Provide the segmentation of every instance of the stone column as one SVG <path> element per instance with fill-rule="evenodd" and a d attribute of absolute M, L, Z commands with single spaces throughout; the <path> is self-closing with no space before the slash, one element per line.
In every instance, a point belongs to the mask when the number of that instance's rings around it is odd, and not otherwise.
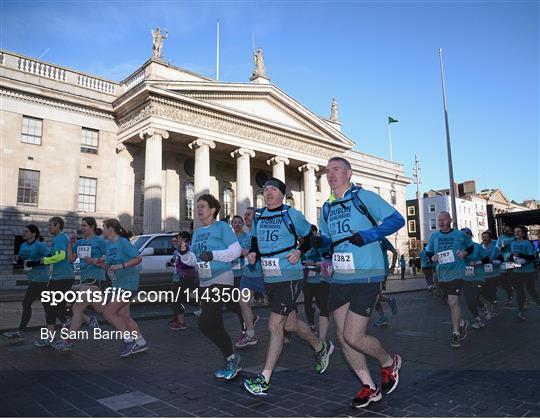
<path fill-rule="evenodd" d="M 165 231 L 175 231 L 179 229 L 180 213 L 180 177 L 177 168 L 177 161 L 175 155 L 171 155 L 166 161 L 166 167 L 164 167 L 164 173 L 163 175 L 165 187 L 164 195 L 165 199 L 165 204 L 163 210 L 163 216 L 165 228 Z"/>
<path fill-rule="evenodd" d="M 158 233 L 162 231 L 162 140 L 169 138 L 169 132 L 162 130 L 153 128 L 149 128 L 140 133 L 140 138 L 146 141 L 145 156 L 144 204 L 143 230 L 144 234 Z"/>
<path fill-rule="evenodd" d="M 272 177 L 279 179 L 285 183 L 285 165 L 289 165 L 289 161 L 287 158 L 279 156 L 275 156 L 268 160 L 267 159 L 267 164 L 272 166 Z"/>
<path fill-rule="evenodd" d="M 195 151 L 194 185 L 194 197 L 195 201 L 194 206 L 194 228 L 200 227 L 200 221 L 198 220 L 196 206 L 198 197 L 203 194 L 210 193 L 210 149 L 215 149 L 215 143 L 210 140 L 200 138 L 189 144 L 190 149 Z"/>
<path fill-rule="evenodd" d="M 132 230 L 133 226 L 134 197 L 135 179 L 134 170 L 132 165 L 133 159 L 125 144 L 118 144 L 116 148 L 117 157 L 116 162 L 116 185 L 117 190 L 116 199 L 116 212 L 118 219 L 123 227 L 127 230 Z"/>
<path fill-rule="evenodd" d="M 317 224 L 316 192 L 315 173 L 319 168 L 317 165 L 307 163 L 299 167 L 299 171 L 303 172 L 304 194 L 304 214 L 306 218 L 309 222 L 313 224 Z"/>
<path fill-rule="evenodd" d="M 247 208 L 253 205 L 253 197 L 251 183 L 250 158 L 255 157 L 255 152 L 252 150 L 241 148 L 231 152 L 231 157 L 237 158 L 237 168 L 236 191 L 236 213 L 243 216 Z"/>

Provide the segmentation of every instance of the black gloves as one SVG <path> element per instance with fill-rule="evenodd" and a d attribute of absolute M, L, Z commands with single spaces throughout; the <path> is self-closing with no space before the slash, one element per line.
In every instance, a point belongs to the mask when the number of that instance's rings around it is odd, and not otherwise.
<path fill-rule="evenodd" d="M 175 265 L 170 261 L 167 261 L 169 262 L 166 262 L 166 267 L 171 267 Z"/>
<path fill-rule="evenodd" d="M 31 267 L 40 266 L 42 264 L 41 259 L 37 261 L 32 261 L 28 260 L 26 261 L 26 265 L 27 267 Z"/>
<path fill-rule="evenodd" d="M 363 237 L 358 233 L 354 233 L 349 239 L 349 242 L 359 247 L 361 247 L 365 244 L 364 241 Z"/>
<path fill-rule="evenodd" d="M 209 262 L 213 260 L 213 255 L 212 251 L 205 251 L 200 254 L 200 257 L 201 261 L 205 262 Z"/>
<path fill-rule="evenodd" d="M 323 240 L 322 236 L 313 235 L 312 237 L 311 235 L 310 243 L 312 248 L 322 248 L 323 246 Z"/>

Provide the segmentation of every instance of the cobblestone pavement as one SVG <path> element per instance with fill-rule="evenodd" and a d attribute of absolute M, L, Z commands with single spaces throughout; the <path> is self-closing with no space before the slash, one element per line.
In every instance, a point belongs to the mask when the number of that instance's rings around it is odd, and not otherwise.
<path fill-rule="evenodd" d="M 389 317 L 390 325 L 383 329 L 370 328 L 370 332 L 381 340 L 385 347 L 400 354 L 404 361 L 399 388 L 393 393 L 365 409 L 351 409 L 348 404 L 360 386 L 356 378 L 349 369 L 337 344 L 327 372 L 322 375 L 315 374 L 313 351 L 297 337 L 285 347 L 268 398 L 260 399 L 248 395 L 240 386 L 240 379 L 230 383 L 215 380 L 211 374 L 223 364 L 218 352 L 198 330 L 195 317 L 187 317 L 188 330 L 175 332 L 168 330 L 166 319 L 140 320 L 141 330 L 152 346 L 148 352 L 120 359 L 121 342 L 88 340 L 78 343 L 70 354 L 49 349 L 33 348 L 31 336 L 15 341 L 0 337 L 0 416 L 329 416 L 333 417 L 362 416 L 511 416 L 540 417 L 540 309 L 530 305 L 525 323 L 515 323 L 516 307 L 503 307 L 499 317 L 482 330 L 472 330 L 459 350 L 450 348 L 450 325 L 448 308 L 438 303 L 426 290 L 396 294 L 400 313 Z M 261 344 L 241 350 L 244 376 L 259 372 L 263 366 L 268 337 L 265 325 L 260 325 L 258 332 Z M 239 331 L 238 319 L 228 312 L 225 325 L 234 337 Z M 257 312 L 265 321 L 269 314 L 268 308 L 258 308 Z M 371 363 L 372 371 L 377 374 L 376 365 Z M 139 310 L 154 310 L 150 305 Z M 34 329 L 29 335 L 38 336 Z"/>

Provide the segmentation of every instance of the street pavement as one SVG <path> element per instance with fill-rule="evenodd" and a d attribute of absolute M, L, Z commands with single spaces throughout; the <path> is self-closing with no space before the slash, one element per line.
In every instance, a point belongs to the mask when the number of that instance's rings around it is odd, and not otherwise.
<path fill-rule="evenodd" d="M 501 315 L 482 330 L 472 330 L 460 349 L 450 348 L 450 321 L 447 307 L 436 301 L 427 290 L 395 293 L 399 306 L 398 316 L 389 315 L 390 325 L 382 330 L 371 326 L 369 332 L 380 339 L 386 348 L 401 355 L 404 361 L 398 390 L 364 409 L 351 409 L 350 402 L 360 385 L 348 367 L 331 328 L 330 338 L 337 344 L 329 368 L 322 376 L 314 372 L 314 352 L 296 336 L 286 345 L 273 379 L 269 397 L 261 399 L 247 394 L 240 386 L 240 377 L 233 382 L 216 381 L 211 374 L 224 364 L 216 348 L 198 331 L 196 317 L 187 317 L 188 330 L 175 332 L 168 330 L 166 320 L 155 315 L 139 322 L 142 332 L 152 347 L 147 352 L 120 359 L 121 341 L 86 340 L 77 344 L 71 353 L 33 347 L 31 337 L 21 340 L 0 339 L 0 416 L 159 416 L 316 417 L 325 416 L 336 417 L 451 416 L 540 417 L 540 310 L 535 306 L 529 305 L 526 323 L 515 323 L 516 306 L 502 308 Z M 243 377 L 259 373 L 263 366 L 268 338 L 265 322 L 269 314 L 268 308 L 260 307 L 255 310 L 263 319 L 258 326 L 259 345 L 239 350 L 243 360 Z M 235 314 L 226 313 L 225 325 L 234 337 L 241 329 Z M 140 319 L 145 310 L 157 310 L 151 306 L 140 306 Z M 377 365 L 370 361 L 371 371 L 378 377 Z M 28 333 L 37 337 L 37 329 Z M 303 305 L 298 308 L 303 316 Z"/>

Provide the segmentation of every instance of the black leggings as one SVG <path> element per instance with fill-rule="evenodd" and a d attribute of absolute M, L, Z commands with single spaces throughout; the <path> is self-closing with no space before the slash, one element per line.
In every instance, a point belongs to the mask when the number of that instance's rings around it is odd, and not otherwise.
<path fill-rule="evenodd" d="M 228 311 L 235 312 L 238 317 L 242 330 L 245 332 L 246 328 L 239 302 L 232 301 L 232 299 L 226 303 L 226 307 Z M 235 288 L 239 289 L 240 287 L 241 276 L 234 278 L 234 288 Z"/>
<path fill-rule="evenodd" d="M 464 288 L 464 294 L 468 308 L 471 313 L 475 318 L 479 317 L 479 313 L 478 308 L 480 304 L 480 295 L 482 294 L 483 286 L 482 282 L 476 281 L 465 281 Z"/>
<path fill-rule="evenodd" d="M 534 299 L 537 304 L 540 302 L 538 294 L 535 288 L 535 282 L 536 272 L 512 272 L 512 285 L 516 291 L 517 297 L 518 307 L 520 311 L 524 311 L 525 295 L 525 287 L 529 295 Z"/>
<path fill-rule="evenodd" d="M 499 278 L 500 277 L 492 277 L 490 278 L 486 278 L 483 289 L 482 293 L 482 297 L 486 300 L 492 304 L 497 303 L 497 285 Z"/>
<path fill-rule="evenodd" d="M 318 283 L 305 283 L 302 290 L 304 297 L 304 309 L 309 325 L 314 325 L 315 311 L 314 313 L 313 300 L 319 310 L 319 315 L 325 317 L 329 317 L 328 306 L 328 296 L 330 288 L 330 284 L 323 282 Z"/>
<path fill-rule="evenodd" d="M 223 319 L 223 302 L 214 302 L 210 299 L 201 300 L 201 305 L 202 311 L 199 320 L 199 328 L 203 334 L 211 340 L 219 349 L 224 357 L 227 358 L 233 354 L 232 342 L 230 337 L 224 326 Z M 210 287 L 208 296 L 218 295 L 220 298 L 215 298 L 220 300 L 225 289 L 231 296 L 233 287 L 225 285 L 214 285 Z M 216 291 L 213 289 L 219 289 Z"/>
<path fill-rule="evenodd" d="M 20 324 L 17 330 L 25 331 L 26 329 L 32 314 L 32 305 L 34 301 L 41 298 L 41 294 L 47 287 L 47 282 L 30 282 L 25 294 L 22 304 L 23 309 L 21 317 Z M 41 304 L 45 307 L 44 303 Z"/>
<path fill-rule="evenodd" d="M 61 302 L 54 306 L 50 303 L 53 302 L 44 303 L 46 322 L 47 325 L 56 325 L 56 318 L 62 323 L 66 323 L 66 303 L 64 298 Z M 73 284 L 74 280 L 51 280 L 48 285 L 46 289 L 50 291 L 58 291 L 65 292 L 69 290 Z"/>
<path fill-rule="evenodd" d="M 503 289 L 506 293 L 507 297 L 508 300 L 512 299 L 513 292 L 512 289 L 512 283 L 511 276 L 513 274 L 509 271 L 502 271 L 501 274 L 500 280 L 500 284 Z"/>

